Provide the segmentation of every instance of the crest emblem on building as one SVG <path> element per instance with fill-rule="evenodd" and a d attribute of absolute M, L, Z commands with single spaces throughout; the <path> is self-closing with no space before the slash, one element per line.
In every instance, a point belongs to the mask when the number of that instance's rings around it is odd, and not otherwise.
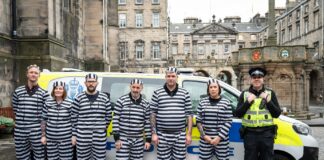
<path fill-rule="evenodd" d="M 253 50 L 252 55 L 251 53 L 251 57 L 252 61 L 257 61 L 261 60 L 262 56 L 260 50 Z"/>

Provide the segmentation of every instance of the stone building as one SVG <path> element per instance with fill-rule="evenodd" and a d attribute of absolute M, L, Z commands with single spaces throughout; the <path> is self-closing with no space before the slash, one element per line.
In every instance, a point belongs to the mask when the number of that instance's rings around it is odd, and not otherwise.
<path fill-rule="evenodd" d="M 46 1 L 40 0 L 1 0 L 0 3 L 0 106 L 8 106 L 10 103 L 10 97 L 13 91 L 16 86 L 25 83 L 26 77 L 25 72 L 28 65 L 33 64 L 37 64 L 43 69 L 48 69 L 52 71 L 59 71 L 64 67 L 98 71 L 108 71 L 110 66 L 109 61 L 109 45 L 115 43 L 114 34 L 118 33 L 117 20 L 117 2 L 113 0 L 90 1 L 76 0 L 50 0 Z"/>
<path fill-rule="evenodd" d="M 253 18 L 255 22 L 241 22 L 240 17 L 227 17 L 224 19 L 224 23 L 220 21 L 218 22 L 215 21 L 215 17 L 214 15 L 212 23 L 202 23 L 196 18 L 191 17 L 184 19 L 184 23 L 171 23 L 170 28 L 170 61 L 172 61 L 176 67 L 186 67 L 193 68 L 198 72 L 200 72 L 206 76 L 218 77 L 235 86 L 237 85 L 236 76 L 231 65 L 231 52 L 237 51 L 242 48 L 247 48 L 256 47 L 258 41 L 257 36 L 264 27 L 264 18 L 258 16 Z"/>
<path fill-rule="evenodd" d="M 118 47 L 111 50 L 111 71 L 140 72 L 157 73 L 161 73 L 167 64 L 168 50 L 167 51 L 168 27 L 167 0 L 118 0 L 118 19 L 119 31 L 116 39 L 113 39 L 118 43 Z"/>
<path fill-rule="evenodd" d="M 303 70 L 302 76 L 309 79 L 310 82 L 309 87 L 310 100 L 317 101 L 324 101 L 318 98 L 323 97 L 324 93 L 324 46 L 323 42 L 324 40 L 323 36 L 324 32 L 323 4 L 323 1 L 319 0 L 287 0 L 287 7 L 285 12 L 280 16 L 276 17 L 275 22 L 276 26 L 275 33 L 277 41 L 277 45 L 282 46 L 297 46 L 304 45 L 311 50 L 314 54 L 311 60 L 314 60 L 314 64 L 311 69 Z M 268 27 L 266 26 L 258 35 L 259 46 L 267 40 L 268 32 Z"/>

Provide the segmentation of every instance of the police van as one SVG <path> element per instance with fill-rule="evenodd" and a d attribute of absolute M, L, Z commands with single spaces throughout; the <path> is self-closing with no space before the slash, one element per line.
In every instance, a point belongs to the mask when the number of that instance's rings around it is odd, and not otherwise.
<path fill-rule="evenodd" d="M 282 115 L 278 118 L 274 119 L 274 123 L 278 125 L 277 138 L 276 136 L 274 149 L 276 160 L 318 160 L 318 154 L 319 148 L 318 143 L 311 134 L 311 128 L 300 121 Z M 120 96 L 130 92 L 129 83 L 131 79 L 136 78 L 142 79 L 144 83 L 144 87 L 142 93 L 144 98 L 150 101 L 154 90 L 162 86 L 165 82 L 165 78 L 163 74 L 126 73 L 114 73 L 98 72 L 98 83 L 97 90 L 110 93 L 110 98 L 113 105 Z M 72 99 L 86 88 L 84 84 L 86 72 L 42 72 L 39 81 L 39 85 L 43 88 L 51 92 L 53 83 L 58 80 L 66 82 L 67 97 Z M 179 86 L 184 88 L 190 93 L 193 109 L 196 113 L 196 108 L 198 105 L 200 98 L 206 95 L 207 82 L 208 78 L 206 77 L 179 75 L 178 80 Z M 231 160 L 242 160 L 244 156 L 244 149 L 243 142 L 239 135 L 239 129 L 241 126 L 241 120 L 235 116 L 229 133 Z M 194 160 L 198 159 L 199 151 L 199 132 L 195 124 L 195 117 L 192 135 L 192 144 L 187 147 L 187 160 Z M 230 100 L 232 108 L 234 111 L 238 102 L 238 98 L 241 92 L 233 87 L 225 83 L 220 81 L 220 85 L 222 88 L 222 96 Z M 111 160 L 115 159 L 115 149 L 113 136 L 111 136 L 112 129 L 112 125 L 110 125 L 107 132 L 108 141 L 106 145 L 107 153 L 107 159 Z M 151 148 L 145 152 L 144 159 L 151 160 L 156 158 L 156 146 L 151 145 Z"/>

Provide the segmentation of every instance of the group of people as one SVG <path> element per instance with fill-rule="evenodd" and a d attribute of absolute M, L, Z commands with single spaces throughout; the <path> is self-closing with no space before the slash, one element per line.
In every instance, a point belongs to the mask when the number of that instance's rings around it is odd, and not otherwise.
<path fill-rule="evenodd" d="M 146 100 L 141 93 L 144 86 L 143 81 L 135 78 L 131 80 L 129 93 L 120 97 L 112 110 L 109 96 L 105 93 L 96 90 L 98 83 L 98 75 L 91 73 L 87 74 L 85 78 L 86 91 L 79 94 L 72 101 L 67 98 L 64 82 L 59 81 L 53 82 L 53 89 L 50 95 L 43 89 L 38 86 L 38 79 L 41 71 L 37 65 L 29 65 L 27 69 L 27 84 L 19 87 L 14 92 L 12 101 L 16 119 L 14 136 L 17 159 L 31 159 L 31 150 L 33 154 L 33 159 L 73 159 L 73 146 L 76 146 L 76 159 L 106 159 L 106 140 L 107 128 L 112 120 L 113 135 L 115 140 L 116 154 L 116 160 L 136 160 L 143 159 L 143 151 L 149 149 L 152 143 L 157 146 L 157 160 L 186 160 L 186 146 L 190 145 L 193 121 L 193 112 L 189 92 L 177 85 L 177 69 L 171 66 L 167 69 L 165 75 L 166 84 L 155 90 L 150 101 Z M 245 154 L 244 160 L 270 160 L 273 156 L 273 144 L 276 128 L 273 122 L 273 118 L 278 117 L 281 111 L 274 92 L 263 85 L 263 78 L 267 72 L 261 68 L 250 69 L 251 81 L 251 87 L 247 90 L 243 91 L 240 97 L 237 109 L 232 113 L 230 101 L 221 96 L 221 87 L 216 79 L 209 79 L 207 83 L 207 97 L 201 98 L 197 111 L 197 126 L 201 136 L 199 143 L 199 159 L 211 160 L 214 155 L 218 160 L 229 160 L 229 133 L 233 116 L 242 117 L 242 124 L 241 135 L 244 140 Z"/>

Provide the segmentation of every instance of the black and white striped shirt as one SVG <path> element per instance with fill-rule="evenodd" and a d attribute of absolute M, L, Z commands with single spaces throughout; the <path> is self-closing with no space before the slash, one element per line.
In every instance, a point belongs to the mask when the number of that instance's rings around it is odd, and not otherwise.
<path fill-rule="evenodd" d="M 112 118 L 112 113 L 111 104 L 109 99 L 105 93 L 97 91 L 98 93 L 97 97 L 93 100 L 95 101 L 90 101 L 88 97 L 87 96 L 86 91 L 81 93 L 76 96 L 72 106 L 72 132 L 73 136 L 76 136 L 76 133 L 77 129 L 106 129 L 110 122 Z"/>
<path fill-rule="evenodd" d="M 154 91 L 150 107 L 152 113 L 156 114 L 156 124 L 157 130 L 164 131 L 176 132 L 177 131 L 185 130 L 186 124 L 186 118 L 193 115 L 192 109 L 191 102 L 189 93 L 184 89 L 182 88 L 178 88 L 178 84 L 174 91 L 169 91 L 165 84 L 164 87 L 162 87 Z"/>
<path fill-rule="evenodd" d="M 226 139 L 228 136 L 232 121 L 233 113 L 232 115 L 232 110 L 230 105 L 230 101 L 224 98 L 216 99 L 212 99 L 209 97 L 205 97 L 201 99 L 197 109 L 198 114 L 196 118 L 197 123 L 201 123 L 203 127 L 205 134 L 209 136 L 219 136 L 223 139 Z"/>
<path fill-rule="evenodd" d="M 149 107 L 149 102 L 141 97 L 137 100 L 135 100 L 132 98 L 130 93 L 122 96 L 118 99 L 114 108 L 113 127 L 113 131 L 115 136 L 115 140 L 117 140 L 120 138 L 117 136 L 132 137 L 139 138 L 143 137 L 143 130 L 147 141 L 150 141 L 151 135 L 150 123 L 149 118 L 150 114 Z"/>
<path fill-rule="evenodd" d="M 26 84 L 25 86 L 21 86 L 16 89 L 13 94 L 12 103 L 13 108 L 16 118 L 16 126 L 23 126 L 28 128 L 29 127 L 33 128 L 34 127 L 40 127 L 41 123 L 42 111 L 45 101 L 49 98 L 48 92 L 43 89 L 38 86 L 38 85 L 30 89 L 29 89 Z"/>
<path fill-rule="evenodd" d="M 72 125 L 71 121 L 72 105 L 72 101 L 68 99 L 65 99 L 62 103 L 58 104 L 54 99 L 50 99 L 45 102 L 45 106 L 43 109 L 43 119 L 46 123 L 46 137 L 51 140 L 63 140 L 70 139 L 72 136 Z"/>

